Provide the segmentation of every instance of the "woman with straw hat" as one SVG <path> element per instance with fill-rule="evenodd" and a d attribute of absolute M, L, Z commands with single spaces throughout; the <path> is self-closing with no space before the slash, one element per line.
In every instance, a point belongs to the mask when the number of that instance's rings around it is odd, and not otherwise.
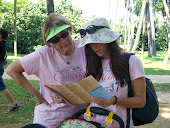
<path fill-rule="evenodd" d="M 145 79 L 145 75 L 142 63 L 135 55 L 131 55 L 129 62 L 129 69 L 122 55 L 125 52 L 119 47 L 117 39 L 121 36 L 121 34 L 111 30 L 109 23 L 105 18 L 99 17 L 87 21 L 83 27 L 80 31 L 82 37 L 82 41 L 79 43 L 78 47 L 85 47 L 85 53 L 87 62 L 86 71 L 86 76 L 93 75 L 112 97 L 111 99 L 101 99 L 96 97 L 92 98 L 93 102 L 89 106 L 96 107 L 103 107 L 115 113 L 120 117 L 121 117 L 124 122 L 126 127 L 127 119 L 127 108 L 140 108 L 144 107 L 146 100 Z M 101 123 L 103 127 L 106 124 L 105 119 L 106 117 L 98 115 L 93 114 L 92 120 L 96 122 Z M 128 97 L 128 84 L 129 80 L 128 75 L 128 69 L 129 71 L 131 80 L 131 84 L 134 91 L 134 97 Z M 118 128 L 119 124 L 114 120 L 113 123 L 106 128 Z M 130 122 L 130 127 L 133 128 L 133 122 L 131 117 Z M 85 117 L 87 120 L 86 116 Z"/>

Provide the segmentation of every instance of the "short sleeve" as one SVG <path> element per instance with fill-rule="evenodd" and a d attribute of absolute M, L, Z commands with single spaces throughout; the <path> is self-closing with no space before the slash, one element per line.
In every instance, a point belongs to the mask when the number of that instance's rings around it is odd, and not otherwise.
<path fill-rule="evenodd" d="M 136 79 L 141 77 L 145 77 L 145 74 L 142 62 L 141 61 L 136 55 L 131 55 L 129 61 L 129 70 L 131 81 L 135 80 Z"/>
<path fill-rule="evenodd" d="M 39 55 L 38 51 L 36 51 L 31 53 L 27 55 L 26 55 L 18 60 L 20 61 L 20 62 L 23 68 L 28 75 L 29 75 L 33 74 L 38 75 L 39 68 L 40 64 L 40 55 Z"/>

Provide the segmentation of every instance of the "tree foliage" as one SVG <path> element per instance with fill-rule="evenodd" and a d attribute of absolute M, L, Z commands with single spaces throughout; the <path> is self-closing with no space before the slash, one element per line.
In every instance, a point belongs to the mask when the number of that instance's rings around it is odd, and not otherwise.
<path fill-rule="evenodd" d="M 155 26 L 155 36 L 156 50 L 167 50 L 168 44 L 168 37 L 167 28 L 166 30 L 167 24 L 165 20 L 164 19 L 164 23 L 161 23 L 160 19 L 156 19 Z M 164 7 L 163 2 L 162 0 L 152 0 L 152 4 L 157 14 L 162 14 L 163 18 L 166 16 Z M 144 0 L 136 0 L 135 3 L 134 12 L 138 17 L 141 13 L 141 9 L 142 1 Z M 145 36 L 145 50 L 148 50 L 148 45 L 147 40 L 148 42 L 148 37 L 147 35 L 143 35 Z M 139 43 L 137 48 L 138 50 L 141 49 L 141 39 L 142 35 L 141 33 Z"/>
<path fill-rule="evenodd" d="M 34 51 L 37 47 L 44 45 L 44 44 L 42 40 L 41 29 L 42 24 L 44 20 L 47 16 L 47 9 L 46 2 L 42 0 L 41 2 L 37 3 L 30 3 L 30 2 L 25 5 L 19 10 L 17 8 L 17 45 L 18 53 L 27 54 Z M 72 23 L 74 27 L 73 32 L 73 36 L 74 34 L 76 39 L 80 38 L 79 31 L 79 29 L 83 27 L 82 26 L 86 20 L 86 19 L 81 16 L 82 14 L 82 10 L 74 6 L 69 2 L 67 3 L 68 2 L 62 0 L 56 4 L 56 8 L 55 12 L 61 13 L 62 14 L 68 18 Z M 9 11 L 10 10 L 3 12 L 3 16 L 0 17 L 1 19 L 0 23 L 4 29 L 8 30 L 9 34 L 9 38 L 7 39 L 8 49 L 6 49 L 10 52 L 13 52 L 14 35 L 13 14 L 13 10 Z M 21 6 L 16 6 L 19 7 Z"/>
<path fill-rule="evenodd" d="M 14 10 L 14 3 L 12 2 L 7 2 L 7 3 L 2 0 L 1 0 L 0 5 L 0 15 L 2 15 L 4 13 L 9 12 Z M 23 7 L 24 6 L 28 4 L 29 3 L 31 3 L 27 0 L 17 0 L 17 12 L 20 12 Z"/>
<path fill-rule="evenodd" d="M 67 2 L 67 0 L 60 0 L 62 1 L 57 3 L 55 9 L 56 7 L 56 12 L 61 14 L 68 18 L 71 23 L 72 23 L 73 27 L 73 33 L 74 37 L 72 38 L 79 39 L 80 37 L 79 30 L 81 29 L 83 25 L 87 20 L 87 18 L 82 17 L 83 12 L 81 12 L 83 11 L 70 3 L 72 2 Z"/>
<path fill-rule="evenodd" d="M 168 48 L 168 39 L 167 28 L 167 24 L 166 26 L 164 25 L 160 26 L 162 27 L 157 28 L 156 37 L 157 46 L 157 50 L 167 50 Z"/>
<path fill-rule="evenodd" d="M 18 53 L 23 53 L 27 54 L 33 51 L 44 44 L 42 40 L 41 31 L 41 27 L 42 23 L 47 16 L 47 9 L 46 0 L 42 0 L 38 3 L 31 3 L 27 0 L 17 0 L 17 41 Z M 55 3 L 55 12 L 60 13 L 67 17 L 71 22 L 73 25 L 73 39 L 80 39 L 79 31 L 82 27 L 85 22 L 92 17 L 86 18 L 88 17 L 82 17 L 83 11 L 75 6 L 71 4 L 72 3 L 66 0 L 62 0 L 57 3 Z M 9 52 L 13 52 L 14 48 L 13 49 L 14 37 L 14 25 L 13 21 L 14 3 L 12 2 L 5 3 L 3 0 L 0 0 L 0 26 L 8 30 L 9 34 L 9 38 L 7 39 L 8 49 Z M 157 50 L 166 50 L 167 48 L 167 30 L 164 24 L 160 24 L 160 26 L 157 22 L 155 26 L 156 30 L 156 42 Z M 158 12 L 165 12 L 164 9 L 162 0 L 154 0 L 155 10 Z M 134 0 L 135 4 L 135 8 L 134 13 L 139 16 L 141 12 L 141 6 L 142 0 Z M 123 22 L 122 20 L 116 27 L 116 31 L 121 32 L 123 36 L 125 34 Z M 136 35 L 137 29 L 135 27 L 134 31 L 135 37 Z M 147 36 L 148 35 L 144 35 L 146 36 L 145 42 L 147 42 Z M 139 50 L 141 44 L 139 43 L 138 47 Z M 121 41 L 123 42 L 123 37 L 121 37 Z M 141 38 L 140 38 L 139 42 L 141 43 Z M 147 43 L 146 44 L 146 50 L 147 48 Z"/>
<path fill-rule="evenodd" d="M 42 45 L 41 28 L 41 26 L 42 22 L 46 16 L 46 14 L 42 13 L 45 9 L 45 4 L 41 3 L 42 4 L 34 4 L 30 3 L 26 5 L 21 10 L 21 11 L 17 13 L 17 45 L 18 53 L 29 53 L 33 51 L 33 47 L 36 45 L 40 44 Z M 14 34 L 13 31 L 13 13 L 6 13 L 6 15 L 5 15 L 2 27 L 8 30 L 9 34 L 8 43 L 8 51 L 13 51 Z"/>

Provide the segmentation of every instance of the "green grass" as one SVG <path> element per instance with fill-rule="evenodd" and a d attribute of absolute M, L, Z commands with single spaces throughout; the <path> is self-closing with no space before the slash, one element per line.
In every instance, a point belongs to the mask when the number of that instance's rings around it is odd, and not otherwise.
<path fill-rule="evenodd" d="M 29 93 L 21 87 L 13 80 L 9 80 L 5 79 L 4 82 L 6 86 L 12 95 L 15 100 L 19 103 L 20 107 L 19 110 L 12 112 L 8 112 L 8 109 L 9 111 L 11 105 L 9 100 L 7 100 L 3 93 L 0 93 L 0 114 L 1 112 L 0 121 L 0 128 L 2 128 L 2 126 L 6 126 L 3 128 L 9 128 L 14 126 L 17 128 L 18 128 L 27 124 L 32 123 L 33 117 L 33 113 L 36 102 L 34 97 Z M 38 81 L 31 81 L 32 84 L 38 89 L 39 89 L 39 85 Z"/>
<path fill-rule="evenodd" d="M 0 128 L 19 128 L 27 124 L 28 124 L 32 123 L 33 117 L 34 107 L 36 102 L 34 97 L 29 93 L 21 87 L 13 80 L 7 80 L 7 78 L 4 82 L 14 98 L 20 105 L 21 106 L 19 110 L 14 112 L 8 112 L 8 111 L 10 108 L 10 103 L 3 94 L 4 93 L 0 93 Z M 155 75 L 170 75 L 170 61 L 166 64 L 163 63 L 164 55 L 165 57 L 166 52 L 162 51 L 158 51 L 156 57 L 148 58 L 147 56 L 147 52 L 145 52 L 144 57 L 145 58 L 141 60 L 143 64 L 145 70 L 145 74 L 150 75 L 150 74 Z M 154 84 L 156 91 L 170 92 L 170 83 L 166 84 Z M 13 56 L 13 53 L 7 53 L 8 55 L 8 63 L 5 67 L 5 68 L 12 62 L 25 55 L 20 55 L 20 54 L 16 57 Z M 38 89 L 39 89 L 39 85 L 38 81 L 31 81 L 32 84 Z M 140 59 L 140 52 L 137 52 L 136 54 Z"/>
<path fill-rule="evenodd" d="M 155 57 L 148 57 L 148 52 L 144 52 L 144 58 L 142 59 L 141 60 L 143 64 L 146 76 L 147 75 L 170 75 L 170 58 L 167 64 L 163 63 L 164 58 L 166 53 L 166 51 L 157 51 L 157 56 Z M 139 59 L 141 55 L 141 52 L 136 52 L 135 54 Z"/>
<path fill-rule="evenodd" d="M 5 69 L 9 64 L 18 59 L 21 57 L 22 57 L 26 54 L 18 54 L 17 57 L 13 55 L 15 54 L 13 53 L 7 52 L 7 65 L 4 66 Z"/>
<path fill-rule="evenodd" d="M 35 104 L 36 102 L 34 97 L 29 93 L 21 87 L 13 80 L 9 80 L 5 79 L 4 82 L 14 98 L 17 102 L 18 103 L 19 103 L 21 107 L 20 106 L 19 110 L 12 112 L 8 112 L 8 111 L 10 108 L 10 103 L 3 94 L 4 93 L 0 93 L 0 114 L 1 112 L 0 121 L 0 128 L 19 128 L 27 124 L 28 124 L 32 123 L 33 119 L 33 115 Z M 166 84 L 154 84 L 156 91 L 170 92 L 170 83 Z M 39 89 L 39 85 L 38 81 L 31 81 L 32 84 L 38 89 Z"/>
<path fill-rule="evenodd" d="M 170 92 L 170 83 L 162 84 L 157 83 L 155 84 L 154 85 L 155 89 L 158 93 L 160 91 L 166 92 Z"/>
<path fill-rule="evenodd" d="M 170 75 L 170 58 L 167 64 L 163 63 L 164 58 L 166 53 L 166 51 L 157 51 L 157 56 L 155 57 L 148 57 L 148 52 L 144 52 L 144 59 L 141 59 L 142 62 L 144 67 L 145 73 L 147 75 Z M 16 58 L 13 53 L 9 53 L 8 51 L 7 56 L 8 54 L 7 61 L 7 65 L 5 65 L 5 68 L 12 62 L 16 60 L 25 55 L 26 54 L 18 54 L 18 55 Z M 135 54 L 139 59 L 141 55 L 141 52 L 136 52 Z"/>

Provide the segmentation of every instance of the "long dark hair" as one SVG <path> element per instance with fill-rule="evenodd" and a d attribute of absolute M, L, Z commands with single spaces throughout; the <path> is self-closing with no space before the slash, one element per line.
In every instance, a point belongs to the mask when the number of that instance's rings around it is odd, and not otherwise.
<path fill-rule="evenodd" d="M 108 49 L 110 54 L 110 67 L 114 76 L 116 77 L 116 81 L 117 79 L 120 83 L 122 88 L 126 83 L 130 82 L 129 81 L 128 74 L 128 68 L 127 64 L 123 58 L 121 54 L 122 49 L 119 46 L 116 40 L 112 42 L 107 44 L 108 45 Z M 102 63 L 102 57 L 100 57 L 93 51 L 89 45 L 88 43 L 85 47 L 85 53 L 87 62 L 86 69 L 86 76 L 93 75 L 93 77 L 97 79 L 99 81 L 101 78 L 103 74 Z"/>

